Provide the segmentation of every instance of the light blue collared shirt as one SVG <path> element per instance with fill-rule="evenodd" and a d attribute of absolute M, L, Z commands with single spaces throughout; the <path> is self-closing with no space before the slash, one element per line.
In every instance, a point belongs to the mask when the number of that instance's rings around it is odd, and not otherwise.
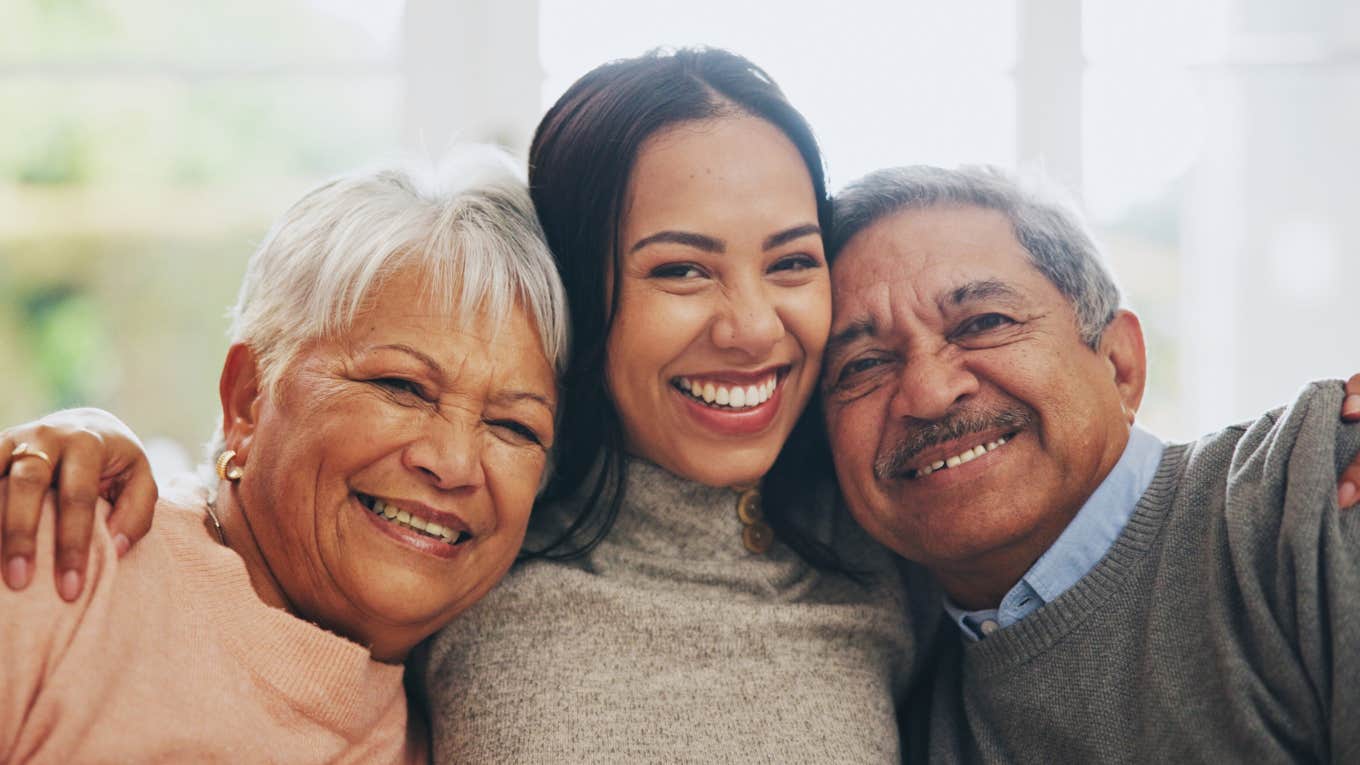
<path fill-rule="evenodd" d="M 1112 547 L 1132 515 L 1139 500 L 1150 485 L 1160 464 L 1165 444 L 1148 432 L 1134 425 L 1119 461 L 1081 508 L 1051 547 L 1038 559 L 1021 580 L 1008 591 L 997 609 L 964 611 L 946 599 L 944 609 L 970 640 L 978 640 L 996 630 L 1011 626 L 1054 599 L 1074 585 L 1096 565 Z"/>

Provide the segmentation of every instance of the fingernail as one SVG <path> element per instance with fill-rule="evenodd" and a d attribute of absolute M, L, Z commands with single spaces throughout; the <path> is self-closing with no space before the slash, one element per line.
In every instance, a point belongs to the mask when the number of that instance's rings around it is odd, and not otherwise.
<path fill-rule="evenodd" d="M 1360 415 L 1360 394 L 1350 394 L 1343 400 L 1342 412 L 1343 416 L 1355 416 Z"/>
<path fill-rule="evenodd" d="M 12 590 L 23 590 L 29 583 L 31 573 L 28 558 L 24 556 L 17 556 L 12 558 L 6 563 L 5 572 L 5 581 Z"/>
<path fill-rule="evenodd" d="M 74 570 L 68 570 L 62 576 L 58 588 L 60 596 L 65 600 L 69 602 L 73 601 L 78 597 L 81 586 L 81 577 L 80 573 Z"/>
<path fill-rule="evenodd" d="M 1360 489 L 1357 488 L 1356 484 L 1350 481 L 1346 481 L 1339 486 L 1338 497 L 1338 503 L 1339 507 L 1344 508 L 1351 506 L 1357 498 L 1357 494 L 1360 494 Z"/>
<path fill-rule="evenodd" d="M 113 542 L 118 558 L 121 559 L 127 552 L 130 548 L 130 541 L 126 535 L 119 533 L 113 538 Z"/>

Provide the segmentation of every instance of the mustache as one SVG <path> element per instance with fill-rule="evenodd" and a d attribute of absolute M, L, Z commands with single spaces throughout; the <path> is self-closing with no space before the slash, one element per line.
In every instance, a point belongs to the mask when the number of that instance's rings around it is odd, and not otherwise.
<path fill-rule="evenodd" d="M 951 413 L 940 419 L 932 421 L 925 421 L 911 427 L 898 442 L 876 459 L 873 467 L 875 479 L 904 476 L 909 471 L 908 465 L 924 451 L 940 444 L 972 434 L 997 429 L 1010 431 L 1023 429 L 1033 422 L 1036 413 L 1026 407 L 1008 407 L 1003 408 L 980 410 L 964 410 Z"/>

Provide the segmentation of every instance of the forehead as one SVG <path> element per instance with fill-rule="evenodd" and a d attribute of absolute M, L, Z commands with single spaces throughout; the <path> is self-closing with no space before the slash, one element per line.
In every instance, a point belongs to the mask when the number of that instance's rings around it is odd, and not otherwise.
<path fill-rule="evenodd" d="M 833 290 L 837 324 L 848 311 L 863 311 L 866 303 L 898 302 L 910 298 L 931 303 L 955 287 L 980 280 L 999 280 L 1017 287 L 1031 286 L 1041 291 L 1048 281 L 1033 265 L 1028 253 L 1016 238 L 1010 221 L 1002 212 L 968 205 L 951 205 L 900 211 L 879 220 L 854 236 L 842 249 L 833 265 Z"/>
<path fill-rule="evenodd" d="M 636 230 L 653 226 L 670 226 L 700 229 L 710 225 L 741 224 L 753 218 L 776 217 L 781 224 L 789 215 L 816 220 L 816 203 L 810 175 L 796 147 L 776 126 L 762 119 L 742 114 L 699 121 L 684 122 L 664 129 L 649 138 L 640 149 L 630 177 L 627 209 L 624 218 L 625 228 L 641 236 L 651 232 Z"/>
<path fill-rule="evenodd" d="M 530 313 L 515 303 L 503 318 L 489 316 L 485 310 L 464 313 L 457 310 L 458 300 L 447 301 L 431 292 L 426 274 L 416 267 L 397 272 L 371 291 L 345 338 L 347 345 L 356 347 L 398 343 L 425 354 L 450 372 L 485 374 L 492 384 L 532 385 L 546 395 L 554 393 L 555 382 L 550 365 L 543 350 L 540 335 Z"/>

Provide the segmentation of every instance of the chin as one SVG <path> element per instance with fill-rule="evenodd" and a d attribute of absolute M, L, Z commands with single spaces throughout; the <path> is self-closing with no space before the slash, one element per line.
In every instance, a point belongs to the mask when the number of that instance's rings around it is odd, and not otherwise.
<path fill-rule="evenodd" d="M 388 624 L 412 628 L 427 624 L 431 625 L 428 631 L 433 632 L 462 610 L 462 606 L 454 606 L 455 601 L 462 601 L 461 597 L 453 595 L 441 596 L 429 587 L 428 581 L 423 588 L 417 583 L 390 584 L 378 587 L 370 585 L 362 592 L 351 594 L 351 600 L 376 619 Z"/>
<path fill-rule="evenodd" d="M 748 485 L 758 483 L 774 464 L 779 451 L 768 447 L 730 447 L 726 449 L 709 447 L 697 448 L 693 451 L 706 457 L 696 460 L 689 460 L 672 471 L 682 477 L 705 485 L 719 487 Z"/>

